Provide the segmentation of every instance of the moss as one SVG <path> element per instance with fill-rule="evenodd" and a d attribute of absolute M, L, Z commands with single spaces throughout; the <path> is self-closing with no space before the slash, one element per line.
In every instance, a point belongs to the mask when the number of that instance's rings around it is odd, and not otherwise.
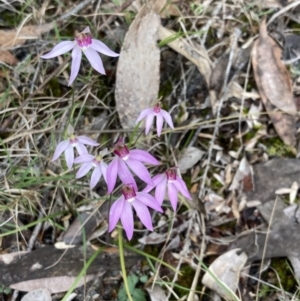
<path fill-rule="evenodd" d="M 171 81 L 169 80 L 165 81 L 160 87 L 159 96 L 159 98 L 163 97 L 162 98 L 166 97 L 171 94 L 173 90 L 173 86 Z"/>
<path fill-rule="evenodd" d="M 179 296 L 180 298 L 186 295 L 187 295 L 188 292 L 190 287 L 191 287 L 194 277 L 195 271 L 188 265 L 185 264 L 181 266 L 180 271 L 181 275 L 179 276 L 177 281 L 176 284 L 179 285 L 175 287 L 174 290 Z M 199 291 L 202 289 L 196 286 L 196 290 Z M 180 286 L 184 288 L 177 287 Z"/>
<path fill-rule="evenodd" d="M 265 144 L 267 148 L 267 153 L 270 155 L 268 156 L 284 157 L 293 158 L 295 157 L 294 148 L 291 146 L 286 145 L 279 137 L 274 137 L 276 138 L 272 138 L 265 140 L 264 144 Z"/>
<path fill-rule="evenodd" d="M 276 258 L 272 260 L 272 264 L 271 265 L 272 267 L 276 272 L 280 280 L 281 281 L 277 281 L 276 275 L 275 278 L 277 282 L 276 284 L 279 288 L 280 284 L 286 292 L 287 291 L 293 293 L 297 290 L 297 282 L 293 274 L 292 273 L 292 269 L 289 264 L 287 260 L 282 258 Z"/>
<path fill-rule="evenodd" d="M 60 97 L 62 96 L 62 92 L 60 83 L 59 83 L 57 78 L 55 77 L 53 78 L 49 81 L 49 82 L 48 86 L 50 90 L 52 95 L 55 97 Z"/>

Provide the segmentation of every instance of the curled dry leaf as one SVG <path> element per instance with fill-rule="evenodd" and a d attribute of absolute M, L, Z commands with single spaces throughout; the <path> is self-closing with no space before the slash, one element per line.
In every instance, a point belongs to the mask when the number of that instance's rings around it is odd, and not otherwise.
<path fill-rule="evenodd" d="M 268 34 L 267 30 L 266 21 L 264 20 L 260 27 L 260 33 L 259 37 L 254 44 L 252 52 L 252 63 L 256 82 L 261 98 L 279 136 L 287 145 L 295 145 L 296 141 L 295 137 L 296 133 L 295 119 L 294 115 L 296 112 L 296 106 L 294 102 L 290 77 L 281 59 L 281 51 L 279 47 Z"/>
<path fill-rule="evenodd" d="M 160 25 L 160 21 L 159 12 L 167 0 L 153 0 L 147 2 L 140 11 L 132 23 L 126 36 L 124 42 L 120 55 L 117 69 L 115 99 L 116 97 L 116 106 L 123 128 L 134 128 L 136 120 L 141 111 L 150 106 L 153 102 L 157 100 L 158 95 L 160 78 L 159 73 L 160 55 L 160 51 L 157 45 L 157 31 Z"/>
<path fill-rule="evenodd" d="M 229 186 L 229 190 L 237 190 L 241 188 L 246 192 L 252 191 L 254 190 L 253 173 L 252 169 L 245 157 L 241 160 L 238 170 L 236 172 L 230 187 Z"/>
<path fill-rule="evenodd" d="M 213 290 L 222 297 L 227 300 L 238 300 L 235 294 L 237 287 L 240 275 L 240 271 L 244 266 L 247 260 L 248 256 L 244 252 L 239 255 L 236 253 L 241 249 L 233 249 L 220 256 L 211 264 L 209 268 L 206 272 L 202 280 L 203 285 L 208 287 Z"/>
<path fill-rule="evenodd" d="M 186 39 L 179 37 L 174 40 L 174 36 L 175 38 L 177 33 L 162 26 L 160 26 L 158 32 L 159 40 L 166 41 L 171 40 L 167 44 L 174 50 L 181 54 L 197 66 L 198 69 L 205 79 L 207 86 L 209 86 L 212 69 L 210 60 L 205 48 L 200 45 L 195 43 L 191 44 Z"/>

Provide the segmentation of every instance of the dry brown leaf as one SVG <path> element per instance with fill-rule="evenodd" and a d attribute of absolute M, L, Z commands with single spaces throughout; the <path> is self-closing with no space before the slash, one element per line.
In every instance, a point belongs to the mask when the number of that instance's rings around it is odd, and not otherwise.
<path fill-rule="evenodd" d="M 11 53 L 10 51 L 6 50 L 1 51 L 0 49 L 0 62 L 10 64 L 10 65 L 15 66 L 19 62 L 17 58 L 12 54 Z"/>
<path fill-rule="evenodd" d="M 200 45 L 195 43 L 191 44 L 185 39 L 180 37 L 175 40 L 167 44 L 171 47 L 171 48 L 181 54 L 196 65 L 202 75 L 205 79 L 207 85 L 208 87 L 210 83 L 211 71 L 211 63 L 208 55 L 204 47 Z M 160 26 L 158 31 L 159 39 L 163 41 L 164 40 L 172 38 L 177 33 L 164 27 Z"/>
<path fill-rule="evenodd" d="M 23 27 L 19 29 L 7 30 L 0 30 L 0 43 L 1 49 L 8 49 L 12 47 L 14 47 L 18 45 L 22 45 L 27 41 L 25 40 L 35 39 L 39 38 L 41 34 L 42 34 L 49 31 L 54 28 L 54 23 L 45 23 L 47 24 L 37 25 L 33 25 L 23 26 Z"/>
<path fill-rule="evenodd" d="M 243 268 L 247 260 L 247 255 L 243 252 L 238 256 L 239 249 L 233 249 L 218 257 L 210 266 L 208 270 L 205 274 L 202 280 L 203 284 L 213 290 L 222 297 L 227 300 L 236 300 L 238 299 L 235 294 L 235 292 L 238 287 L 238 283 L 241 269 Z"/>
<path fill-rule="evenodd" d="M 293 97 L 291 81 L 290 76 L 281 59 L 282 51 L 274 40 L 268 35 L 266 21 L 264 20 L 261 25 L 259 38 L 255 44 L 256 51 L 252 58 L 253 65 L 255 70 L 255 77 L 259 90 L 262 90 L 272 104 L 284 112 L 291 114 L 296 114 L 296 106 Z"/>
<path fill-rule="evenodd" d="M 200 149 L 196 147 L 191 146 L 191 147 L 186 148 L 181 155 L 179 160 L 178 162 L 178 166 L 179 168 L 181 173 L 185 173 L 191 168 L 202 158 L 205 153 L 205 152 Z"/>
<path fill-rule="evenodd" d="M 157 45 L 157 31 L 160 25 L 160 21 L 159 12 L 167 0 L 153 0 L 147 2 L 140 11 L 132 23 L 126 36 L 124 42 L 119 58 L 117 70 L 115 99 L 116 97 L 116 106 L 123 128 L 134 128 L 136 120 L 141 111 L 150 106 L 158 98 L 160 75 L 159 76 L 160 55 L 160 51 Z"/>
<path fill-rule="evenodd" d="M 36 279 L 28 280 L 17 283 L 10 285 L 10 288 L 22 291 L 27 292 L 35 290 L 42 288 L 48 289 L 51 293 L 51 294 L 64 292 L 68 290 L 72 285 L 76 279 L 76 276 L 58 276 L 56 277 L 52 277 Z M 103 271 L 100 275 L 95 274 L 91 274 L 87 275 L 80 280 L 76 287 L 78 287 L 98 277 L 102 276 L 104 273 Z"/>
<path fill-rule="evenodd" d="M 289 75 L 281 60 L 281 51 L 275 42 L 269 37 L 267 32 L 266 21 L 264 20 L 261 25 L 260 30 L 260 35 L 254 44 L 252 51 L 252 62 L 256 83 L 262 100 L 271 119 L 278 134 L 285 143 L 291 145 L 295 145 L 296 141 L 295 137 L 296 133 L 295 119 L 293 115 L 297 112 L 296 107 L 293 97 L 291 83 Z M 276 109 L 277 108 L 283 111 L 283 112 Z"/>
<path fill-rule="evenodd" d="M 178 6 L 180 4 L 180 0 L 171 0 L 173 1 L 168 1 L 167 5 L 164 7 L 160 13 L 160 16 L 163 18 L 167 18 L 171 16 L 181 16 L 181 14 L 180 10 Z"/>
<path fill-rule="evenodd" d="M 240 163 L 238 169 L 235 174 L 232 182 L 230 187 L 229 188 L 230 191 L 234 190 L 238 190 L 241 188 L 246 192 L 252 191 L 254 190 L 253 177 L 253 173 L 251 165 L 248 162 L 244 156 Z"/>

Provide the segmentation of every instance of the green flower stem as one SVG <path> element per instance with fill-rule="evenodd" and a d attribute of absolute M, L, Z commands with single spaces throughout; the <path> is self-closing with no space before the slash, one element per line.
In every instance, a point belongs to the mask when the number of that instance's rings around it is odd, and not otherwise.
<path fill-rule="evenodd" d="M 124 255 L 123 243 L 122 228 L 120 227 L 118 227 L 118 236 L 119 252 L 121 269 L 124 282 L 124 286 L 128 297 L 129 301 L 133 301 L 129 287 L 128 283 L 128 279 L 127 277 L 125 264 Z"/>

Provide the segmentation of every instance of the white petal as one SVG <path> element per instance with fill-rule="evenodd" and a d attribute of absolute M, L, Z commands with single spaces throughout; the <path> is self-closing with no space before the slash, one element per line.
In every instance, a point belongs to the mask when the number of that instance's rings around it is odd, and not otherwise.
<path fill-rule="evenodd" d="M 94 69 L 100 73 L 105 75 L 106 74 L 104 69 L 102 61 L 99 55 L 94 49 L 90 48 L 89 48 L 85 50 L 84 53 L 89 61 L 91 65 Z"/>
<path fill-rule="evenodd" d="M 82 56 L 82 52 L 79 46 L 77 45 L 75 46 L 72 52 L 72 58 L 71 73 L 68 85 L 69 86 L 71 85 L 77 76 L 79 71 Z"/>
<path fill-rule="evenodd" d="M 45 59 L 49 59 L 55 57 L 56 57 L 69 51 L 74 48 L 74 47 L 76 44 L 76 42 L 72 41 L 65 41 L 58 43 L 50 52 L 46 54 L 41 56 L 41 58 Z"/>
<path fill-rule="evenodd" d="M 108 56 L 113 57 L 118 57 L 119 55 L 120 54 L 116 53 L 110 49 L 102 42 L 96 39 L 92 39 L 92 43 L 90 47 L 99 52 Z"/>

